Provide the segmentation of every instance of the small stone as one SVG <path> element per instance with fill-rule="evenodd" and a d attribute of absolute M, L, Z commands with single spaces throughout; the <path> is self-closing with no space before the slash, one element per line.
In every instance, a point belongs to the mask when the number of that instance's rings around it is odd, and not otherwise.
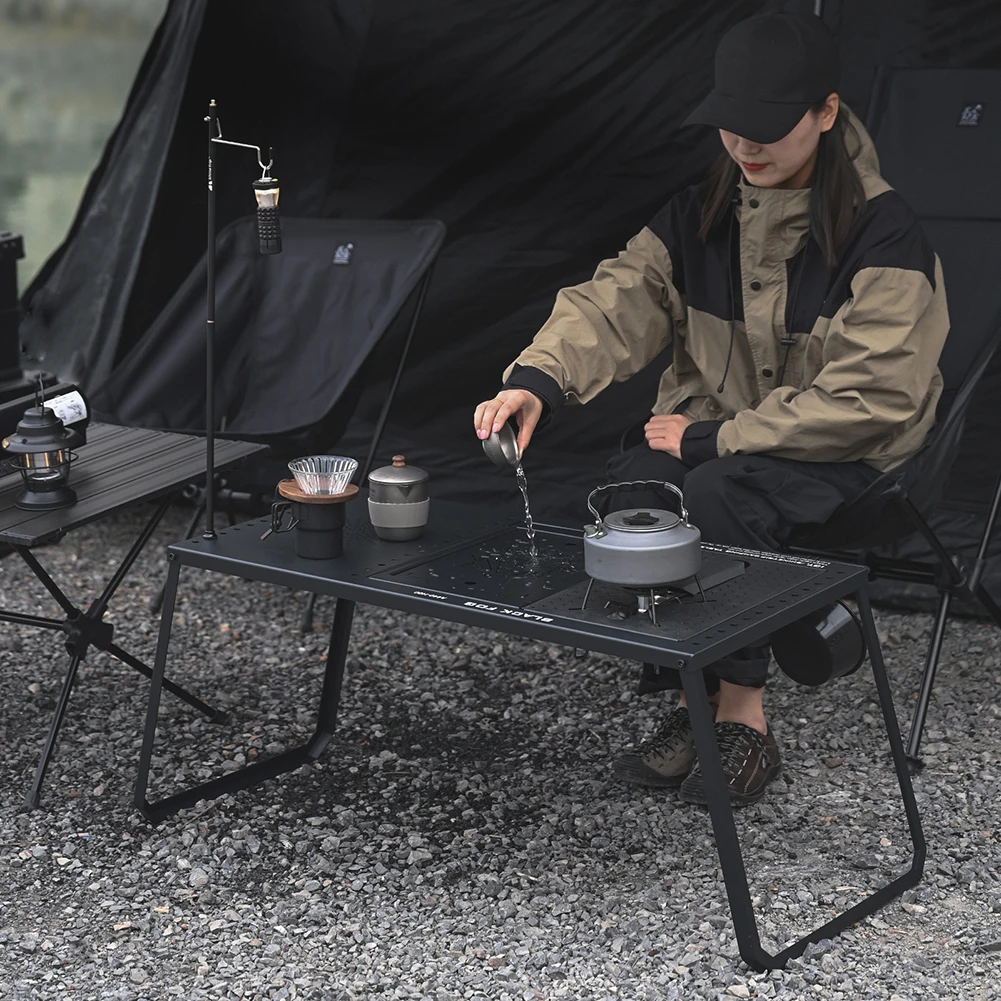
<path fill-rule="evenodd" d="M 742 998 L 750 998 L 750 990 L 745 984 L 735 984 L 730 986 L 726 989 L 726 993 L 735 997 Z"/>

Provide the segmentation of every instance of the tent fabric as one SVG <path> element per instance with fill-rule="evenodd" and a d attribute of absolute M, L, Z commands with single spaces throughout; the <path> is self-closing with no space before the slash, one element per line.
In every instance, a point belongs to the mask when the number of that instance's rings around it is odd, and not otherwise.
<path fill-rule="evenodd" d="M 86 195 L 70 237 L 26 294 L 25 346 L 44 366 L 95 391 L 153 325 L 201 257 L 204 226 L 205 106 L 215 96 L 226 137 L 274 147 L 284 212 L 296 217 L 393 219 L 438 218 L 449 228 L 384 442 L 429 469 L 436 494 L 475 501 L 517 498 L 513 477 L 488 465 L 470 428 L 473 407 L 497 391 L 501 372 L 546 319 L 558 288 L 589 278 L 599 259 L 616 254 L 676 191 L 702 177 L 720 145 L 710 130 L 680 124 L 711 86 L 714 47 L 730 25 L 765 8 L 813 9 L 813 1 L 768 3 L 739 0 L 538 0 L 527 4 L 503 0 L 302 0 L 277 16 L 260 0 L 171 0 L 116 133 Z M 974 0 L 825 1 L 824 16 L 843 38 L 843 98 L 865 120 L 876 66 L 992 67 L 1001 63 L 1001 5 Z M 649 412 L 661 360 L 585 407 L 566 408 L 530 449 L 525 463 L 538 515 L 584 518 L 583 500 L 624 430 Z M 232 150 L 218 157 L 220 227 L 250 211 L 247 151 Z M 340 449 L 363 448 L 392 374 L 375 367 Z M 973 456 L 959 462 L 948 490 L 976 504 L 966 485 L 989 476 L 988 463 Z M 997 442 L 1001 417 L 976 403 L 972 412 Z"/>
<path fill-rule="evenodd" d="M 215 353 L 217 377 L 215 428 L 260 441 L 277 441 L 325 420 L 431 267 L 444 238 L 444 227 L 437 221 L 286 219 L 282 220 L 283 253 L 263 256 L 258 250 L 254 217 L 232 222 L 217 238 Z M 188 430 L 205 430 L 205 260 L 199 262 L 145 335 L 126 356 L 92 399 L 95 408 L 108 420 L 124 424 Z"/>

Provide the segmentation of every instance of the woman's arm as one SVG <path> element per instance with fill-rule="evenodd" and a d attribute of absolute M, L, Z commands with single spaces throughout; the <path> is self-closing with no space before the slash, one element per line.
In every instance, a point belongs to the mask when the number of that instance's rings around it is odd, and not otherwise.
<path fill-rule="evenodd" d="M 673 283 L 673 265 L 664 243 L 648 228 L 643 229 L 616 258 L 601 262 L 591 280 L 559 291 L 553 313 L 532 341 L 505 373 L 505 383 L 529 389 L 556 407 L 565 399 L 586 403 L 613 382 L 624 381 L 641 370 L 670 343 L 674 326 L 684 322 L 685 310 L 681 295 Z"/>
<path fill-rule="evenodd" d="M 851 281 L 852 296 L 832 319 L 824 344 L 823 368 L 807 390 L 781 386 L 770 393 L 755 410 L 745 410 L 720 425 L 717 441 L 718 456 L 764 452 L 782 457 L 811 461 L 850 461 L 870 457 L 880 446 L 919 420 L 931 420 L 941 385 L 937 364 L 949 327 L 941 267 L 936 257 L 933 283 L 923 271 L 892 267 L 862 267 Z"/>

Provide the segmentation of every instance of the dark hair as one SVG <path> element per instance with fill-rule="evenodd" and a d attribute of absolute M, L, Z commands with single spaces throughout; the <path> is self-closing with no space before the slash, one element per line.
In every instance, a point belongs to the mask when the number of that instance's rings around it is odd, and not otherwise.
<path fill-rule="evenodd" d="M 837 262 L 837 253 L 856 220 L 865 207 L 866 196 L 854 161 L 861 148 L 861 140 L 842 105 L 831 129 L 820 134 L 816 164 L 812 180 L 809 211 L 810 233 L 822 250 L 827 264 L 833 267 Z M 741 170 L 725 149 L 710 168 L 702 187 L 703 205 L 699 235 L 705 243 L 714 229 L 727 219 Z M 818 102 L 810 109 L 818 113 L 825 107 L 826 99 Z"/>

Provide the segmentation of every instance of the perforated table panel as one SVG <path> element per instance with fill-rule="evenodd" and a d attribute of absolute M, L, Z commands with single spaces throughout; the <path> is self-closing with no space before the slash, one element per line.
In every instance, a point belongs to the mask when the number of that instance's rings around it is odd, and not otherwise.
<path fill-rule="evenodd" d="M 639 615 L 624 620 L 611 617 L 604 604 L 629 600 L 623 589 L 595 582 L 586 610 L 581 607 L 588 578 L 584 571 L 582 529 L 540 524 L 536 534 L 538 557 L 531 559 L 524 528 L 473 506 L 434 500 L 426 533 L 412 543 L 380 541 L 369 524 L 362 496 L 348 505 L 343 556 L 329 561 L 297 558 L 292 532 L 260 538 L 270 522 L 265 518 L 223 530 L 215 540 L 193 539 L 169 547 L 170 558 L 189 565 L 473 624 L 671 666 L 702 667 L 712 662 L 719 648 L 733 649 L 735 637 L 748 644 L 861 586 L 867 575 L 864 567 L 704 544 L 704 562 L 723 557 L 743 563 L 743 574 L 706 590 L 705 601 L 695 597 L 657 608 L 658 625 Z"/>

